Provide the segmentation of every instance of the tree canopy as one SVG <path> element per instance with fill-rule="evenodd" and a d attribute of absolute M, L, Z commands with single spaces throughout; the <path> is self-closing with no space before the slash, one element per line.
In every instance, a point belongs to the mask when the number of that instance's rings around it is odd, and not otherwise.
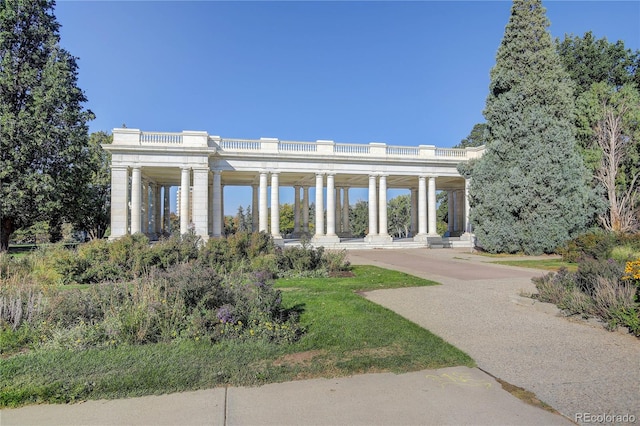
<path fill-rule="evenodd" d="M 14 229 L 29 225 L 39 220 L 47 220 L 54 227 L 59 227 L 63 220 L 67 220 L 78 205 L 76 190 L 84 184 L 83 164 L 88 160 L 88 129 L 86 124 L 94 115 L 83 107 L 86 97 L 77 85 L 77 59 L 60 47 L 59 26 L 53 12 L 55 2 L 50 0 L 21 1 L 17 0 L 4 0 L 0 4 L 0 134 L 0 250 L 7 250 L 9 236 Z"/>
<path fill-rule="evenodd" d="M 470 190 L 471 220 L 481 246 L 492 252 L 518 252 L 533 253 L 552 252 L 567 240 L 585 229 L 593 219 L 595 208 L 595 198 L 588 182 L 588 175 L 575 145 L 574 128 L 574 97 L 570 77 L 563 68 L 547 28 L 549 23 L 540 0 L 514 0 L 509 21 L 497 53 L 496 64 L 491 71 L 491 80 L 484 114 L 486 119 L 488 144 L 484 156 L 472 165 Z"/>

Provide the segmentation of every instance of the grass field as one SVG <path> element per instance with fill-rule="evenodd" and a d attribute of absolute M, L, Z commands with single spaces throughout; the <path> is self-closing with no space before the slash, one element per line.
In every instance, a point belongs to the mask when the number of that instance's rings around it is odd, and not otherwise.
<path fill-rule="evenodd" d="M 78 351 L 46 350 L 40 349 L 0 359 L 0 406 L 17 406 L 33 403 L 62 403 L 88 399 L 117 398 L 191 390 L 228 385 L 254 385 L 316 377 L 329 377 L 371 372 L 390 371 L 398 373 L 423 369 L 462 365 L 474 366 L 473 360 L 467 355 L 431 333 L 387 309 L 366 300 L 358 293 L 375 289 L 433 285 L 437 284 L 402 273 L 369 266 L 355 266 L 354 277 L 306 279 L 280 279 L 276 286 L 281 289 L 285 306 L 301 311 L 301 322 L 307 331 L 298 342 L 286 346 L 258 341 L 230 341 L 215 345 L 192 340 L 169 344 L 153 344 Z"/>
<path fill-rule="evenodd" d="M 564 267 L 571 272 L 577 271 L 578 266 L 577 264 L 563 261 L 560 259 L 553 258 L 549 259 L 525 260 L 507 260 L 491 262 L 504 265 L 539 269 L 551 271 L 557 271 Z"/>

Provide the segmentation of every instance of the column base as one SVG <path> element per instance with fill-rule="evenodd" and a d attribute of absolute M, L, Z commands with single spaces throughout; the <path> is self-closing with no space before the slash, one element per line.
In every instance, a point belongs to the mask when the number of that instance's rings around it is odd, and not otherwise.
<path fill-rule="evenodd" d="M 309 238 L 311 237 L 309 232 L 301 231 L 297 232 L 295 232 L 291 234 L 291 237 L 297 239 L 305 237 Z"/>
<path fill-rule="evenodd" d="M 414 241 L 419 242 L 428 242 L 428 234 L 416 234 L 413 238 Z"/>
<path fill-rule="evenodd" d="M 335 243 L 340 243 L 340 239 L 337 235 L 333 234 L 335 235 L 314 235 L 314 237 L 310 241 L 314 244 L 320 244 Z"/>
<path fill-rule="evenodd" d="M 364 239 L 364 241 L 370 244 L 373 244 L 388 243 L 393 241 L 393 237 L 389 236 L 391 235 L 385 234 L 387 235 L 367 235 Z"/>
<path fill-rule="evenodd" d="M 284 240 L 282 236 L 280 235 L 271 235 L 272 239 L 275 245 L 280 247 L 284 247 Z"/>

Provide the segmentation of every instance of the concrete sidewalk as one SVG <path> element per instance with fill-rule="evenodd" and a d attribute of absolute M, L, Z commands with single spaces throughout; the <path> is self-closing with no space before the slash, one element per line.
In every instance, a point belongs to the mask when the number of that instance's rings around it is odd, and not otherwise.
<path fill-rule="evenodd" d="M 329 379 L 317 379 L 268 385 L 250 388 L 224 388 L 167 395 L 108 401 L 88 401 L 80 404 L 31 406 L 1 412 L 0 422 L 1 426 L 12 425 L 436 425 L 566 425 L 572 424 L 563 417 L 526 404 L 507 393 L 492 377 L 475 368 L 456 367 L 396 375 L 388 373 Z"/>
<path fill-rule="evenodd" d="M 536 270 L 492 264 L 496 259 L 471 254 L 465 250 L 443 250 L 349 251 L 349 260 L 355 264 L 371 264 L 402 271 L 439 282 L 440 286 L 375 291 L 366 295 L 369 299 L 386 307 L 433 332 L 470 355 L 481 369 L 501 379 L 530 391 L 568 418 L 586 424 L 591 415 L 632 416 L 640 423 L 640 340 L 630 335 L 606 331 L 601 325 L 563 317 L 555 306 L 520 296 L 537 292 L 530 278 L 546 273 Z"/>

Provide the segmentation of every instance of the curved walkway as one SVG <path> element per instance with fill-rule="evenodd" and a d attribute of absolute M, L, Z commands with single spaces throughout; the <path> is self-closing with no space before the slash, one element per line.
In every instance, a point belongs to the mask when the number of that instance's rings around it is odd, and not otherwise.
<path fill-rule="evenodd" d="M 558 310 L 550 304 L 539 303 L 520 294 L 536 292 L 530 278 L 544 274 L 536 270 L 489 264 L 494 260 L 459 250 L 418 250 L 349 251 L 349 259 L 354 264 L 370 264 L 402 271 L 439 282 L 441 286 L 376 291 L 366 294 L 369 299 L 398 313 L 438 335 L 469 354 L 481 369 L 512 384 L 527 389 L 568 418 L 579 423 L 589 423 L 593 415 L 632 415 L 640 422 L 640 340 L 630 335 L 604 330 L 601 325 L 571 320 L 558 315 Z"/>

